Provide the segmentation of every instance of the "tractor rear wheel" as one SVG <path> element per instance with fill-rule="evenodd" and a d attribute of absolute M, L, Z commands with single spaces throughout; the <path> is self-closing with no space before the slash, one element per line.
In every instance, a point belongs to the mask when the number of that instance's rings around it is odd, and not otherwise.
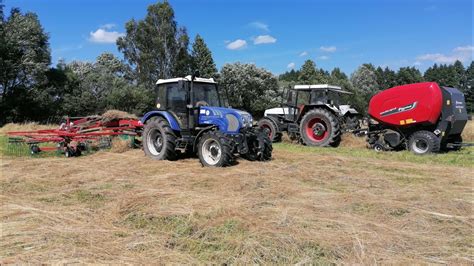
<path fill-rule="evenodd" d="M 176 153 L 175 149 L 176 143 L 176 137 L 169 124 L 168 121 L 160 117 L 149 120 L 145 125 L 143 135 L 143 148 L 146 155 L 151 158 L 157 160 L 172 160 L 176 158 Z"/>
<path fill-rule="evenodd" d="M 413 133 L 409 139 L 409 144 L 408 146 L 409 150 L 418 155 L 422 155 L 437 152 L 439 152 L 440 148 L 440 140 L 433 132 L 421 130 L 423 131 L 418 131 Z"/>
<path fill-rule="evenodd" d="M 275 122 L 268 118 L 262 118 L 258 123 L 258 127 L 266 131 L 266 135 L 267 134 L 269 139 L 273 142 L 281 142 L 282 138 L 282 134 L 281 131 L 278 130 L 278 126 Z"/>
<path fill-rule="evenodd" d="M 203 134 L 198 144 L 198 154 L 200 161 L 203 166 L 219 167 L 223 167 L 231 165 L 234 160 L 232 152 L 231 141 L 225 135 L 218 131 L 210 131 Z"/>
<path fill-rule="evenodd" d="M 272 142 L 270 139 L 266 130 L 260 128 L 254 129 L 254 134 L 247 137 L 247 144 L 249 149 L 248 153 L 244 154 L 243 157 L 250 161 L 266 161 L 271 160 L 272 152 Z"/>
<path fill-rule="evenodd" d="M 331 146 L 335 147 L 339 145 L 340 141 L 341 134 L 339 122 L 336 116 L 329 111 L 324 109 L 317 108 L 309 111 L 304 115 L 300 123 L 300 135 L 302 140 L 305 145 L 312 146 Z"/>

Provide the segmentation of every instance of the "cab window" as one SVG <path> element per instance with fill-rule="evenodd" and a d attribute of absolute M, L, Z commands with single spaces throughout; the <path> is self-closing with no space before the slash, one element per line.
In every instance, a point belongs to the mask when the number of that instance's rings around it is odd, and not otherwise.
<path fill-rule="evenodd" d="M 179 87 L 177 83 L 172 83 L 174 84 L 165 84 L 166 87 L 167 101 L 166 105 L 169 110 L 177 112 L 186 112 L 187 100 L 187 89 L 185 88 Z"/>
<path fill-rule="evenodd" d="M 309 91 L 299 91 L 298 94 L 298 99 L 297 103 L 298 107 L 302 106 L 303 105 L 308 105 L 310 101 L 310 95 Z"/>
<path fill-rule="evenodd" d="M 296 91 L 294 90 L 289 90 L 288 93 L 288 97 L 287 104 L 291 106 L 296 106 L 296 99 L 297 101 L 296 95 Z"/>

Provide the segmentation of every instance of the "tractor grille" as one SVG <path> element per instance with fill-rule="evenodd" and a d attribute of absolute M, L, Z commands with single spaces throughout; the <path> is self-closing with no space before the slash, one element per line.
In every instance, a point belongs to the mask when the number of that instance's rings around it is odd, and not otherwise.
<path fill-rule="evenodd" d="M 239 122 L 236 116 L 235 116 L 231 114 L 227 114 L 226 117 L 226 118 L 228 122 L 228 126 L 227 130 L 230 131 L 237 131 L 239 127 Z"/>

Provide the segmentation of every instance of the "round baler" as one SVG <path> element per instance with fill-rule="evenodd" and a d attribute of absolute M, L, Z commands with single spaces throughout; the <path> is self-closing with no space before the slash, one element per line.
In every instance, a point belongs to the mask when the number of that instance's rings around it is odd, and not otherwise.
<path fill-rule="evenodd" d="M 383 91 L 372 97 L 369 104 L 368 113 L 371 118 L 367 134 L 367 140 L 371 148 L 378 150 L 395 150 L 408 149 L 417 154 L 425 154 L 450 149 L 460 149 L 462 142 L 461 134 L 467 122 L 468 118 L 464 96 L 457 88 L 441 87 L 435 82 L 424 82 L 394 87 Z"/>

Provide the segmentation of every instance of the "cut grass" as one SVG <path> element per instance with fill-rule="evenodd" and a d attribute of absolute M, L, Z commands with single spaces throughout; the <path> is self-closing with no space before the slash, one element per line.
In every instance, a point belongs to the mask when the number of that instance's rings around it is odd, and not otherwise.
<path fill-rule="evenodd" d="M 3 204 L 0 210 L 0 220 L 3 232 L 0 247 L 1 262 L 57 262 L 102 263 L 106 264 L 129 263 L 149 264 L 158 261 L 170 264 L 361 264 L 379 263 L 400 264 L 419 264 L 443 261 L 450 264 L 468 263 L 473 259 L 472 230 L 472 167 L 453 165 L 375 159 L 352 155 L 346 151 L 338 154 L 337 149 L 323 149 L 319 152 L 309 152 L 307 147 L 295 146 L 300 151 L 290 150 L 281 145 L 275 145 L 273 160 L 267 163 L 251 162 L 239 159 L 237 166 L 226 168 L 203 168 L 196 158 L 173 161 L 156 161 L 145 159 L 141 150 L 132 150 L 121 154 L 102 152 L 80 158 L 41 158 L 35 159 L 11 157 L 2 159 L 1 195 Z"/>
<path fill-rule="evenodd" d="M 464 148 L 459 151 L 453 151 L 445 153 L 424 155 L 422 156 L 414 154 L 408 151 L 380 152 L 375 152 L 374 150 L 359 148 L 344 147 L 332 148 L 310 147 L 309 146 L 297 145 L 289 143 L 275 143 L 273 147 L 290 152 L 301 153 L 309 153 L 318 154 L 322 156 L 331 155 L 338 155 L 358 158 L 387 160 L 404 161 L 411 163 L 417 163 L 440 164 L 460 166 L 474 167 L 474 147 L 468 147 Z"/>

